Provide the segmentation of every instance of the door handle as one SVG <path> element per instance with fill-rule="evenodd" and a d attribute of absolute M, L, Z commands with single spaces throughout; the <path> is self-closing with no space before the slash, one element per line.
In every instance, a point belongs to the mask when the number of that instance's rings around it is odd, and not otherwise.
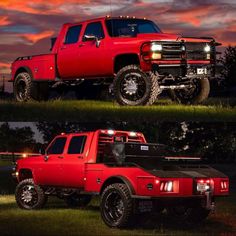
<path fill-rule="evenodd" d="M 64 46 L 59 49 L 63 50 L 67 48 L 66 47 Z"/>
<path fill-rule="evenodd" d="M 79 44 L 79 47 L 81 47 L 85 46 L 85 44 Z"/>
<path fill-rule="evenodd" d="M 78 159 L 83 159 L 83 156 L 78 156 Z"/>
<path fill-rule="evenodd" d="M 63 159 L 65 157 L 62 156 L 58 156 L 58 158 Z"/>

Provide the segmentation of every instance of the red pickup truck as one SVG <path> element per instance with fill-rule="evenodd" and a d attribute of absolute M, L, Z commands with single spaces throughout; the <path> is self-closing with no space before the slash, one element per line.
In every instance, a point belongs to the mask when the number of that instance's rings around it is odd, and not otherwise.
<path fill-rule="evenodd" d="M 212 38 L 195 38 L 163 33 L 155 23 L 146 19 L 137 19 L 133 17 L 106 17 L 100 18 L 78 23 L 72 23 L 64 24 L 57 38 L 52 39 L 52 46 L 50 54 L 20 57 L 15 60 L 12 65 L 12 76 L 11 80 L 14 84 L 14 94 L 17 101 L 23 102 L 32 99 L 47 100 L 49 87 L 55 87 L 59 85 L 74 86 L 78 97 L 104 91 L 109 91 L 114 95 L 117 102 L 122 105 L 148 105 L 153 104 L 164 90 L 168 90 L 172 99 L 178 102 L 190 104 L 200 103 L 208 97 L 210 89 L 209 78 L 214 77 L 216 60 L 216 46 L 221 45 Z"/>
<path fill-rule="evenodd" d="M 98 130 L 94 132 L 86 132 L 71 134 L 62 134 L 56 137 L 49 145 L 44 155 L 18 160 L 13 175 L 18 181 L 16 189 L 16 201 L 19 207 L 27 210 L 42 208 L 50 194 L 66 200 L 69 206 L 85 207 L 89 203 L 93 195 L 101 195 L 101 217 L 109 227 L 122 227 L 126 226 L 135 219 L 135 215 L 146 212 L 162 212 L 165 208 L 171 217 L 191 222 L 204 220 L 214 208 L 216 197 L 229 195 L 229 181 L 228 177 L 216 170 L 206 165 L 195 163 L 200 158 L 194 157 L 179 157 L 172 155 L 167 155 L 168 151 L 164 145 L 147 143 L 143 134 L 134 132 L 107 130 Z"/>

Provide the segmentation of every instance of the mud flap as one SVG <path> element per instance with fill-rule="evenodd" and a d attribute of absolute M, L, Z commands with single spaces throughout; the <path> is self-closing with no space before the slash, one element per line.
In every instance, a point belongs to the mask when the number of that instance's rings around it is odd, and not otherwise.
<path fill-rule="evenodd" d="M 206 191 L 208 192 L 205 192 L 206 199 L 206 203 L 205 207 L 206 209 L 211 211 L 214 212 L 215 210 L 215 204 L 213 200 L 212 202 L 212 192 L 210 191 Z"/>

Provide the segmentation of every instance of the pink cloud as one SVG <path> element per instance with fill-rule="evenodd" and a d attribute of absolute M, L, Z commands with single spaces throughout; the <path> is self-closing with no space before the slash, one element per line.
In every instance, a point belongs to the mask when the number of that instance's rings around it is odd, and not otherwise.
<path fill-rule="evenodd" d="M 8 18 L 7 16 L 0 16 L 0 26 L 5 26 L 10 24 L 11 22 Z"/>

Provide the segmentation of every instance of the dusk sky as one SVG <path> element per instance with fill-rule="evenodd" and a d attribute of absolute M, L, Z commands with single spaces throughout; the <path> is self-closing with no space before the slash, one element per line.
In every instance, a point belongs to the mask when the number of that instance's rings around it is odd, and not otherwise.
<path fill-rule="evenodd" d="M 124 0 L 118 1 L 112 0 L 97 0 L 93 1 L 87 0 L 23 0 L 0 0 L 0 73 L 9 73 L 10 64 L 16 57 L 41 53 L 47 53 L 50 46 L 49 38 L 57 34 L 62 24 L 68 22 L 74 22 L 106 15 L 111 13 L 110 2 L 112 2 L 112 10 L 113 16 L 126 15 L 141 17 L 147 17 L 157 23 L 165 33 L 176 33 L 189 36 L 213 36 L 225 46 L 232 45 L 236 45 L 236 0 L 130 0 Z"/>

